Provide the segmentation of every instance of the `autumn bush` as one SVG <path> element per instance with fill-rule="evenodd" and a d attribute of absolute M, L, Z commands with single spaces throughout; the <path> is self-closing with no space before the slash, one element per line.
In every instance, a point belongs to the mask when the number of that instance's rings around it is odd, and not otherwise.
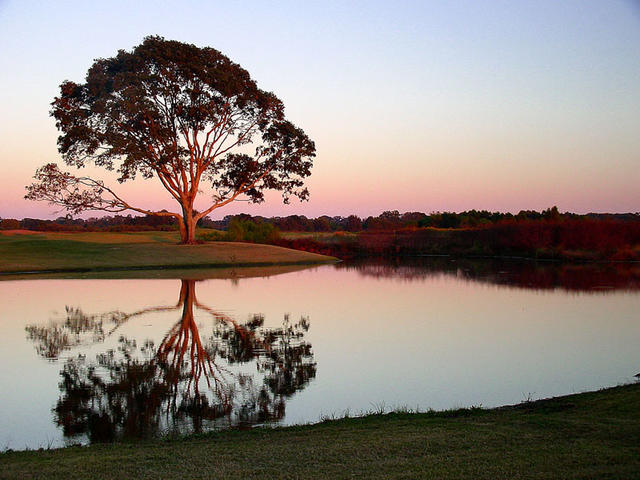
<path fill-rule="evenodd" d="M 274 225 L 264 222 L 248 220 L 244 220 L 236 218 L 231 221 L 226 232 L 215 230 L 199 233 L 196 238 L 201 241 L 220 241 L 243 242 L 269 244 L 276 244 L 280 237 L 279 231 Z"/>
<path fill-rule="evenodd" d="M 583 218 L 555 220 L 548 219 L 508 221 L 471 228 L 446 229 L 428 228 L 412 228 L 390 231 L 362 232 L 356 236 L 348 237 L 337 236 L 289 240 L 279 239 L 277 245 L 344 258 L 363 256 L 424 255 L 487 256 L 520 256 L 536 258 L 586 260 L 640 260 L 640 222 Z"/>

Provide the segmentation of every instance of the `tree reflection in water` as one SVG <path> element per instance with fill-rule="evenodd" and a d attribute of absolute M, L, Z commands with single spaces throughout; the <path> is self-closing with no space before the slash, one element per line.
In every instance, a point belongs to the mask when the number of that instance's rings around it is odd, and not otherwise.
<path fill-rule="evenodd" d="M 333 267 L 339 269 L 354 270 L 364 277 L 392 279 L 410 282 L 445 276 L 455 277 L 459 280 L 534 290 L 549 290 L 558 289 L 579 293 L 606 293 L 616 291 L 640 291 L 640 264 L 636 262 L 567 263 L 559 262 L 538 262 L 530 260 L 506 260 L 497 258 L 479 259 L 448 257 L 392 257 L 384 258 L 354 260 L 337 264 Z"/>
<path fill-rule="evenodd" d="M 67 308 L 64 321 L 44 327 L 30 325 L 26 328 L 28 338 L 35 342 L 38 353 L 47 359 L 55 359 L 64 351 L 78 346 L 101 342 L 116 331 L 119 326 L 133 318 L 154 312 L 178 310 L 182 308 L 181 319 L 171 327 L 158 346 L 149 340 L 139 345 L 135 339 L 120 336 L 117 349 L 97 355 L 95 361 L 88 361 L 83 355 L 67 360 L 61 373 L 61 395 L 54 410 L 55 422 L 62 427 L 66 438 L 86 434 L 92 442 L 157 436 L 168 433 L 200 432 L 224 426 L 245 426 L 284 418 L 286 399 L 303 388 L 315 377 L 316 369 L 311 345 L 303 340 L 310 322 L 304 317 L 292 324 L 287 314 L 280 328 L 264 328 L 264 317 L 256 314 L 244 324 L 199 302 L 195 296 L 195 280 L 182 280 L 179 300 L 176 306 L 150 308 L 131 313 L 111 312 L 100 315 L 86 315 L 79 309 Z M 206 312 L 215 321 L 211 337 L 202 339 L 194 315 L 196 309 Z M 246 372 L 249 363 L 255 363 L 256 375 Z"/>

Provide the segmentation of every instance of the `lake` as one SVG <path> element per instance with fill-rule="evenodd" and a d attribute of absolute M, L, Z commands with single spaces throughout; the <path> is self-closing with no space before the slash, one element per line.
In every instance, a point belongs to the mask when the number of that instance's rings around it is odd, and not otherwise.
<path fill-rule="evenodd" d="M 228 279 L 207 279 L 207 271 L 186 271 L 178 278 L 116 279 L 6 279 L 0 283 L 0 449 L 23 449 L 197 432 L 221 428 L 246 428 L 267 423 L 288 425 L 391 409 L 436 410 L 472 406 L 492 407 L 632 382 L 640 367 L 640 264 L 594 264 L 584 266 L 489 260 L 454 260 L 446 257 L 346 263 L 301 269 L 273 269 L 268 276 L 254 276 L 257 270 L 234 270 Z"/>

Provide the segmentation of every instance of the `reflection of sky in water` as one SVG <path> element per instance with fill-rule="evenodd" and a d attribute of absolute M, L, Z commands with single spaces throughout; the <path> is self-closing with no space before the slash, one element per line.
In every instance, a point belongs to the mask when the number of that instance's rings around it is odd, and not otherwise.
<path fill-rule="evenodd" d="M 537 398 L 597 388 L 631 380 L 640 370 L 640 355 L 636 346 L 640 343 L 640 294 L 629 291 L 610 291 L 606 294 L 572 293 L 557 289 L 535 290 L 468 281 L 452 275 L 428 275 L 413 281 L 400 281 L 392 276 L 367 276 L 356 270 L 328 266 L 266 278 L 247 278 L 235 283 L 228 280 L 209 280 L 196 283 L 197 300 L 244 323 L 252 314 L 264 314 L 266 328 L 279 327 L 286 312 L 295 320 L 303 316 L 310 318 L 310 328 L 304 339 L 312 345 L 317 376 L 287 401 L 285 423 L 316 421 L 321 414 L 359 413 L 379 406 L 441 409 L 469 405 L 491 406 L 518 402 L 530 396 Z M 65 306 L 78 307 L 90 315 L 115 310 L 126 312 L 176 303 L 182 282 L 175 280 L 35 280 L 0 283 L 0 362 L 4 367 L 0 375 L 0 448 L 34 447 L 60 444 L 62 433 L 54 426 L 52 410 L 60 394 L 58 386 L 63 361 L 48 361 L 38 356 L 33 342 L 26 340 L 25 325 L 44 324 L 65 314 Z M 118 333 L 142 342 L 149 337 L 157 342 L 181 316 L 174 311 L 142 316 L 120 326 Z M 112 338 L 99 345 L 63 352 L 62 357 L 76 357 L 80 351 L 89 359 L 106 350 L 118 338 Z M 203 336 L 210 333 L 210 321 L 203 311 L 195 314 Z"/>

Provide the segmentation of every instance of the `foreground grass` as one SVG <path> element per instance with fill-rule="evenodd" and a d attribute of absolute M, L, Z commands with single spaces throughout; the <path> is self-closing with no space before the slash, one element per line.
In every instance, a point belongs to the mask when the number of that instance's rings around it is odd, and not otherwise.
<path fill-rule="evenodd" d="M 208 244 L 186 246 L 177 244 L 179 238 L 176 232 L 94 233 L 49 233 L 0 235 L 0 269 L 2 273 L 88 271 L 135 269 L 213 267 L 286 265 L 324 263 L 333 261 L 331 257 L 267 245 L 219 242 Z"/>
<path fill-rule="evenodd" d="M 491 410 L 476 409 L 424 414 L 397 413 L 331 421 L 309 426 L 228 432 L 188 439 L 150 443 L 101 445 L 46 451 L 10 452 L 0 455 L 0 478 L 95 478 L 99 479 L 122 478 L 225 478 L 410 478 L 475 479 L 640 478 L 640 383 L 600 391 L 562 397 Z"/>

